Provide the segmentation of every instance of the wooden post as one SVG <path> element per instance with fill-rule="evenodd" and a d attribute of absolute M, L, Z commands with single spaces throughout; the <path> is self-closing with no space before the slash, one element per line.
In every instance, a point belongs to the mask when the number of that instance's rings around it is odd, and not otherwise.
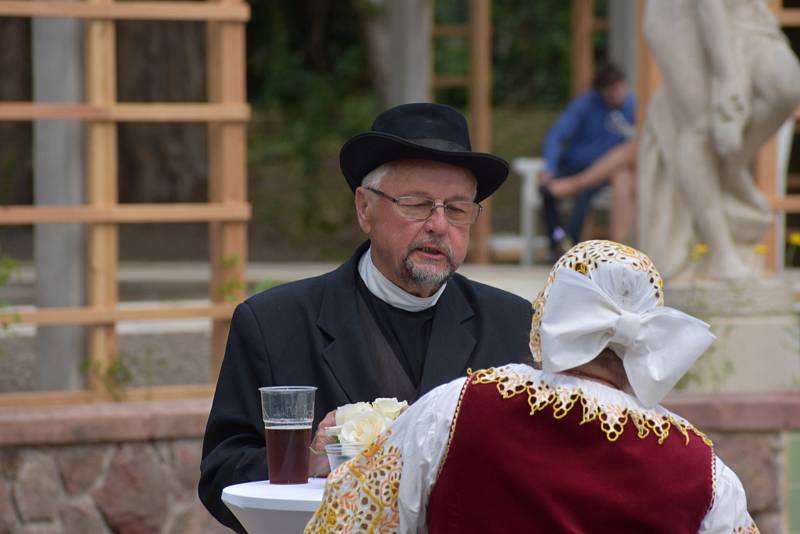
<path fill-rule="evenodd" d="M 636 112 L 637 129 L 640 133 L 646 121 L 646 111 L 650 100 L 661 84 L 660 71 L 644 34 L 643 24 L 646 0 L 636 0 L 635 9 L 635 74 L 636 78 L 634 83 L 637 107 Z"/>
<path fill-rule="evenodd" d="M 241 122 L 210 124 L 208 134 L 209 202 L 231 205 L 240 205 L 246 202 L 247 192 L 246 163 L 246 124 Z M 245 29 L 243 24 L 236 22 L 209 22 L 207 34 L 207 64 L 209 101 L 216 103 L 241 103 L 246 100 L 245 71 Z M 209 226 L 211 277 L 211 300 L 215 303 L 242 300 L 246 291 L 246 278 L 245 274 L 247 246 L 246 222 L 211 222 Z M 212 380 L 216 380 L 222 360 L 230 322 L 229 318 L 212 321 L 211 359 L 212 363 Z M 242 4 L 241 0 L 220 0 L 221 3 L 234 6 Z"/>
<path fill-rule="evenodd" d="M 571 26 L 571 90 L 573 98 L 590 87 L 594 69 L 592 34 L 593 32 L 594 0 L 570 0 Z"/>
<path fill-rule="evenodd" d="M 759 188 L 768 198 L 781 198 L 785 196 L 785 191 L 777 192 L 777 171 L 778 149 L 777 137 L 773 135 L 759 150 L 756 155 L 754 169 L 754 177 Z M 778 227 L 774 218 L 764 235 L 764 243 L 766 247 L 765 260 L 765 269 L 772 274 L 783 268 L 778 265 L 779 252 L 777 247 L 784 244 L 777 242 Z M 780 14 L 783 2 L 779 0 L 769 0 L 768 6 L 778 19 L 780 25 Z M 785 224 L 785 217 L 780 217 L 781 221 Z"/>
<path fill-rule="evenodd" d="M 87 196 L 90 207 L 109 208 L 114 206 L 118 199 L 117 127 L 113 121 L 90 121 L 87 130 Z M 88 20 L 86 24 L 86 100 L 91 106 L 110 107 L 116 102 L 116 65 L 115 28 L 113 20 Z M 88 229 L 88 271 L 87 276 L 89 307 L 116 308 L 118 300 L 117 272 L 118 250 L 118 235 L 115 223 L 91 224 Z M 115 324 L 105 324 L 90 327 L 88 342 L 89 360 L 91 366 L 88 378 L 90 388 L 95 395 L 104 396 L 103 386 L 93 368 L 102 373 L 116 356 L 118 351 Z M 93 4 L 110 5 L 112 0 L 87 0 Z"/>
<path fill-rule="evenodd" d="M 491 150 L 491 45 L 490 0 L 470 0 L 470 66 L 469 105 L 471 124 L 471 140 L 473 150 L 487 152 Z M 472 258 L 478 263 L 485 264 L 490 262 L 489 241 L 491 230 L 491 200 L 483 200 L 483 213 L 476 223 L 474 231 L 475 245 Z"/>

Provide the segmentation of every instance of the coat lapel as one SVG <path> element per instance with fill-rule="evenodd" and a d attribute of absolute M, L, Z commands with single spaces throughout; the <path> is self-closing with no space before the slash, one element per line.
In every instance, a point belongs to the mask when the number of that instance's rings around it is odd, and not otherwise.
<path fill-rule="evenodd" d="M 476 343 L 475 339 L 469 327 L 471 320 L 475 314 L 473 309 L 465 297 L 458 282 L 454 279 L 449 282 L 447 287 L 440 298 L 434 318 L 428 350 L 426 355 L 420 387 L 420 395 L 439 385 L 463 375 Z"/>
<path fill-rule="evenodd" d="M 355 280 L 358 260 L 369 246 L 368 242 L 361 246 L 347 262 L 337 269 L 325 287 L 321 308 L 316 324 L 330 340 L 323 348 L 322 356 L 341 387 L 349 402 L 374 399 L 380 395 L 376 388 L 379 383 L 376 367 L 371 357 L 366 339 L 363 332 L 356 301 L 357 295 Z"/>

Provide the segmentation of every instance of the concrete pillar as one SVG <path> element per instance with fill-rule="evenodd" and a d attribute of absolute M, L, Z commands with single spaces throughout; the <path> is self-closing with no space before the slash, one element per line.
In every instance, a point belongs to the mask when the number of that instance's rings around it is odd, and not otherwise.
<path fill-rule="evenodd" d="M 635 80 L 635 2 L 628 0 L 609 0 L 608 7 L 609 39 L 609 60 L 621 67 L 625 72 L 629 81 Z"/>
<path fill-rule="evenodd" d="M 83 23 L 79 20 L 56 18 L 34 18 L 32 22 L 33 96 L 36 102 L 83 102 Z M 85 199 L 84 172 L 84 131 L 80 121 L 39 121 L 34 123 L 34 204 L 39 205 L 60 205 L 83 204 Z M 41 224 L 34 228 L 34 249 L 36 276 L 36 306 L 41 307 L 82 306 L 85 302 L 85 228 L 78 224 Z M 79 389 L 84 385 L 82 366 L 85 354 L 85 333 L 81 326 L 38 327 L 36 339 L 37 358 L 36 381 L 38 389 Z"/>
<path fill-rule="evenodd" d="M 404 103 L 426 101 L 430 101 L 430 79 L 432 70 L 430 49 L 432 45 L 431 41 L 432 7 L 430 0 L 390 0 L 386 3 L 390 35 L 390 53 L 388 59 L 391 63 L 389 70 L 390 81 L 388 88 L 388 105 L 392 106 Z"/>

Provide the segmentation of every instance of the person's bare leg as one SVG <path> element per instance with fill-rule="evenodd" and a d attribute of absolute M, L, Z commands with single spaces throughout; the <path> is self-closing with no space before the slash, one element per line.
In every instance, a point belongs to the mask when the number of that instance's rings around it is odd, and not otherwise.
<path fill-rule="evenodd" d="M 548 189 L 553 196 L 559 199 L 571 197 L 580 192 L 600 184 L 621 169 L 629 168 L 634 165 L 637 150 L 636 141 L 632 139 L 610 150 L 594 163 L 583 171 L 574 175 L 562 177 L 551 181 L 547 184 Z"/>
<path fill-rule="evenodd" d="M 618 169 L 611 177 L 612 198 L 610 216 L 610 236 L 611 240 L 621 243 L 627 243 L 630 239 L 630 234 L 633 223 L 635 204 L 635 173 L 633 167 L 628 166 Z"/>

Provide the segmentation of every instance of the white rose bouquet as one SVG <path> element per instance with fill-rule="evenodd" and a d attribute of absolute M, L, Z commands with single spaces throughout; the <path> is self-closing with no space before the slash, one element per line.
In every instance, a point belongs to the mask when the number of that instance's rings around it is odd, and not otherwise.
<path fill-rule="evenodd" d="M 327 429 L 329 435 L 338 437 L 339 443 L 346 446 L 365 447 L 383 433 L 408 405 L 406 401 L 399 402 L 396 398 L 377 398 L 371 403 L 361 402 L 342 406 L 336 409 L 336 425 Z"/>

